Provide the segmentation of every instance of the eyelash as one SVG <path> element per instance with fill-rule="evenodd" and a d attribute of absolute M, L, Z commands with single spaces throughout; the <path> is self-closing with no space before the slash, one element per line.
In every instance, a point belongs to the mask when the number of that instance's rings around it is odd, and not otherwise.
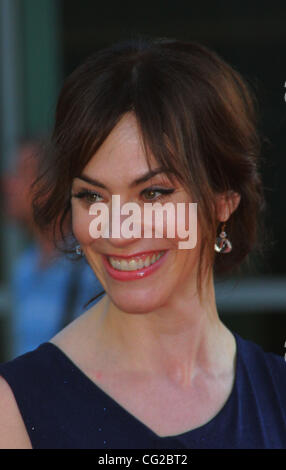
<path fill-rule="evenodd" d="M 158 201 L 167 197 L 175 191 L 175 189 L 173 188 L 168 188 L 170 189 L 165 188 L 151 187 L 144 189 L 141 193 L 141 195 L 148 192 L 155 192 L 160 193 L 160 196 L 159 196 L 154 199 L 147 199 L 147 201 L 151 201 L 155 200 Z"/>
<path fill-rule="evenodd" d="M 167 189 L 163 188 L 152 187 L 144 189 L 140 194 L 142 194 L 141 195 L 148 192 L 157 192 L 161 195 L 155 198 L 149 199 L 146 200 L 151 202 L 155 200 L 156 202 L 166 197 L 174 192 L 176 190 L 173 188 Z M 91 204 L 95 202 L 103 202 L 101 201 L 97 201 L 93 200 L 93 201 L 88 200 L 89 197 L 99 196 L 101 198 L 103 197 L 97 192 L 90 190 L 85 189 L 87 190 L 82 190 L 77 193 L 72 195 L 74 197 L 85 200 L 88 204 Z"/>
<path fill-rule="evenodd" d="M 94 201 L 96 200 L 90 201 L 89 202 L 88 197 L 97 196 L 101 197 L 99 193 L 89 190 L 82 190 L 77 193 L 72 195 L 72 197 L 85 200 L 86 202 L 91 204 L 95 202 L 102 202 L 100 201 Z"/>

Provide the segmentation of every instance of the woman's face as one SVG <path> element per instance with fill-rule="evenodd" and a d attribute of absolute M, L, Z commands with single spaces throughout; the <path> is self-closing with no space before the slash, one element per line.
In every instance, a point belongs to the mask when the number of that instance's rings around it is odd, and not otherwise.
<path fill-rule="evenodd" d="M 89 264 L 113 303 L 123 311 L 131 313 L 147 313 L 164 306 L 172 294 L 177 295 L 185 289 L 190 292 L 191 285 L 195 285 L 196 281 L 200 243 L 199 226 L 197 232 L 197 243 L 193 249 L 179 249 L 178 243 L 181 239 L 176 232 L 173 238 L 168 237 L 165 217 L 163 225 L 163 236 L 159 238 L 145 238 L 141 236 L 113 238 L 92 238 L 89 228 L 91 221 L 95 219 L 95 215 L 90 215 L 89 210 L 94 202 L 103 202 L 108 208 L 111 222 L 112 214 L 112 195 L 119 195 L 121 208 L 125 203 L 134 202 L 143 210 L 141 222 L 143 227 L 144 203 L 157 202 L 163 203 L 172 202 L 176 208 L 176 203 L 187 203 L 192 202 L 189 195 L 176 180 L 174 185 L 165 173 L 158 173 L 148 178 L 149 168 L 141 144 L 135 116 L 129 112 L 121 120 L 86 166 L 80 176 L 74 179 L 72 187 L 72 210 L 73 232 L 79 243 Z M 151 161 L 151 170 L 158 170 L 158 164 L 155 159 Z M 126 219 L 128 215 L 121 215 L 121 225 Z"/>

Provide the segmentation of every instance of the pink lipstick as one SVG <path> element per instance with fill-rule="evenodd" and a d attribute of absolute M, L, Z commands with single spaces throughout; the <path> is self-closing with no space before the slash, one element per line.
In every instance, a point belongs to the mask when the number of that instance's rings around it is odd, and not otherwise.
<path fill-rule="evenodd" d="M 141 279 L 146 277 L 150 275 L 159 269 L 165 261 L 167 256 L 168 250 L 163 251 L 159 251 L 145 252 L 137 253 L 133 255 L 124 256 L 108 255 L 109 256 L 103 255 L 103 262 L 106 269 L 109 275 L 114 279 L 122 281 L 128 281 Z M 129 262 L 133 265 L 132 270 L 128 270 Z M 149 266 L 145 266 L 147 260 L 147 265 L 152 258 L 153 260 Z M 138 264 L 138 269 L 135 268 Z M 117 263 L 124 263 L 123 265 Z M 149 257 L 149 261 L 147 258 Z"/>

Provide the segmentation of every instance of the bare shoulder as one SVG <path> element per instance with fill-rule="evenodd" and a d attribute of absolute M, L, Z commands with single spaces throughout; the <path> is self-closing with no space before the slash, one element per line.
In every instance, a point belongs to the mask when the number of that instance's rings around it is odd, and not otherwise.
<path fill-rule="evenodd" d="M 31 443 L 13 393 L 9 385 L 4 378 L 0 376 L 0 449 L 32 449 Z"/>

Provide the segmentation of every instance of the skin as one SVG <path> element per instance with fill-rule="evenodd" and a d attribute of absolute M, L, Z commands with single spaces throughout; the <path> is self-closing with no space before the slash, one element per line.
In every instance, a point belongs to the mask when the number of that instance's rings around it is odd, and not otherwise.
<path fill-rule="evenodd" d="M 236 347 L 234 337 L 219 319 L 215 299 L 213 276 L 211 267 L 204 279 L 202 303 L 198 295 L 196 282 L 200 241 L 200 228 L 198 225 L 198 242 L 193 250 L 178 250 L 178 239 L 115 238 L 92 239 L 87 228 L 92 218 L 88 213 L 90 203 L 75 197 L 83 188 L 99 193 L 97 201 L 104 202 L 110 207 L 112 194 L 120 194 L 121 204 L 131 201 L 141 204 L 149 201 L 143 191 L 153 186 L 176 189 L 163 202 L 192 202 L 190 196 L 177 181 L 175 187 L 166 176 L 160 174 L 136 187 L 131 187 L 131 183 L 149 170 L 140 141 L 140 136 L 134 115 L 130 113 L 125 115 L 84 169 L 83 175 L 96 180 L 105 185 L 107 189 L 87 183 L 80 178 L 75 178 L 72 189 L 72 208 L 73 230 L 89 263 L 102 284 L 107 294 L 95 307 L 63 336 L 59 335 L 53 339 L 55 343 L 69 354 L 81 369 L 85 370 L 90 377 L 123 406 L 161 435 L 179 432 L 201 424 L 216 414 L 228 397 L 233 384 Z M 127 255 L 150 250 L 169 250 L 168 256 L 160 269 L 143 279 L 125 282 L 115 280 L 109 276 L 104 267 L 102 256 L 108 254 Z M 219 221 L 226 221 L 239 203 L 239 196 L 235 194 L 230 198 L 219 194 L 215 202 Z M 166 407 L 158 406 L 163 397 L 172 408 L 172 402 L 181 403 L 167 422 L 164 415 Z M 80 328 L 84 338 L 81 351 L 73 346 Z M 152 170 L 158 166 L 154 159 L 151 163 Z M 192 412 L 186 414 L 186 405 L 190 405 Z M 194 403 L 200 405 L 194 410 Z M 67 340 L 69 333 L 73 339 Z"/>
<path fill-rule="evenodd" d="M 178 182 L 173 183 L 162 173 L 135 187 L 129 185 L 149 170 L 140 141 L 140 136 L 134 115 L 130 113 L 124 116 L 86 166 L 82 175 L 99 180 L 107 189 L 92 185 L 79 178 L 74 179 L 71 192 L 73 231 L 90 265 L 106 291 L 106 295 L 94 306 L 54 337 L 51 341 L 64 351 L 85 374 L 130 413 L 160 436 L 179 434 L 203 425 L 215 416 L 226 402 L 232 390 L 235 374 L 236 345 L 233 335 L 220 321 L 216 305 L 212 267 L 208 266 L 208 273 L 203 279 L 203 290 L 202 301 L 198 295 L 196 281 L 201 234 L 199 225 L 197 246 L 190 250 L 178 250 L 178 238 L 168 239 L 165 235 L 162 239 L 126 238 L 108 238 L 94 239 L 90 236 L 88 228 L 92 218 L 88 213 L 91 202 L 76 197 L 79 191 L 88 189 L 100 194 L 99 202 L 104 202 L 110 207 L 112 194 L 120 194 L 121 204 L 132 201 L 142 204 L 150 201 L 142 191 L 154 185 L 166 188 L 175 188 L 174 192 L 159 202 L 194 202 Z M 149 276 L 139 280 L 122 282 L 111 278 L 105 270 L 102 255 L 110 254 L 127 255 L 151 250 L 169 250 L 168 255 L 160 268 Z M 239 196 L 235 193 L 231 195 L 218 195 L 215 204 L 218 221 L 226 221 L 239 204 Z M 151 166 L 155 168 L 159 165 L 153 159 Z"/>

